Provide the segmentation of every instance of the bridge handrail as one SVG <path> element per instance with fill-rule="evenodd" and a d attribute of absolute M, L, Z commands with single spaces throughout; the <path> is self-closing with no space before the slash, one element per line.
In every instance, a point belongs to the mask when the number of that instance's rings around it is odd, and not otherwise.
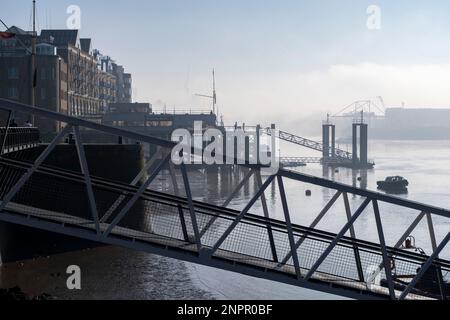
<path fill-rule="evenodd" d="M 33 128 L 27 127 L 11 127 L 6 130 L 6 127 L 0 127 L 0 144 L 4 144 L 4 148 L 3 152 L 7 152 L 9 148 L 18 148 L 26 146 L 35 145 L 40 143 L 40 132 L 38 128 L 32 127 Z M 6 132 L 6 137 L 4 136 Z"/>
<path fill-rule="evenodd" d="M 198 201 L 194 201 L 196 212 L 200 214 L 216 217 L 232 221 L 239 215 L 240 211 Z M 186 199 L 184 198 L 152 190 L 148 190 L 142 195 L 142 199 L 162 204 L 176 208 L 181 205 L 184 209 L 188 209 L 189 205 Z M 240 222 L 260 228 L 271 227 L 273 230 L 287 234 L 287 230 L 286 223 L 279 220 L 248 213 Z M 138 187 L 133 187 L 127 184 L 93 176 L 92 178 L 93 186 L 97 189 L 122 194 L 126 191 L 131 194 L 137 191 Z M 334 233 L 317 229 L 314 229 L 296 224 L 292 224 L 292 229 L 296 236 L 314 239 L 320 241 L 331 241 L 337 236 Z M 83 183 L 83 174 L 44 165 L 39 168 L 37 172 L 55 177 L 67 179 L 73 182 Z M 339 243 L 350 248 L 356 244 L 361 249 L 373 251 L 379 253 L 380 249 L 380 245 L 376 243 L 364 240 L 343 236 Z M 388 252 L 397 257 L 402 257 L 413 260 L 419 263 L 425 262 L 428 256 L 391 247 L 387 247 Z M 28 169 L 33 165 L 29 162 L 13 159 L 0 159 L 0 163 L 12 167 L 24 169 Z M 442 259 L 435 259 L 437 265 L 450 269 L 450 261 Z"/>
<path fill-rule="evenodd" d="M 323 187 L 329 189 L 340 191 L 388 203 L 398 205 L 412 209 L 442 216 L 450 219 L 450 210 L 433 206 L 425 205 L 421 203 L 377 192 L 361 189 L 341 183 L 305 174 L 283 169 L 279 173 L 284 177 L 294 180 Z"/>

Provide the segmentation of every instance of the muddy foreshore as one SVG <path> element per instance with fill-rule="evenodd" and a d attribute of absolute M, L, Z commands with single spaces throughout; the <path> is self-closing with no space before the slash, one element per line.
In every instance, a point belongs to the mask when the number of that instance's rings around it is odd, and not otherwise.
<path fill-rule="evenodd" d="M 58 255 L 21 262 L 5 264 L 0 267 L 0 289 L 19 288 L 28 298 L 44 296 L 51 299 L 76 300 L 174 300 L 176 299 L 191 300 L 215 299 L 214 297 L 197 286 L 193 280 L 185 263 L 180 261 L 115 247 L 103 247 L 94 249 Z M 81 269 L 81 290 L 68 290 L 66 283 L 69 276 L 66 272 L 69 265 L 78 265 Z"/>

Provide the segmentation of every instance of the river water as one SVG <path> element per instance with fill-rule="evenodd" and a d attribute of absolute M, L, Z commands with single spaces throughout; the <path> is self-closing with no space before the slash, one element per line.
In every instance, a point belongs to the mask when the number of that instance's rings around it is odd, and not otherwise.
<path fill-rule="evenodd" d="M 338 297 L 222 271 L 137 252 L 116 248 L 99 248 L 21 263 L 6 265 L 1 268 L 0 286 L 5 287 L 19 285 L 32 295 L 46 292 L 59 298 L 70 299 L 340 299 Z M 398 197 L 450 209 L 450 141 L 371 141 L 370 146 L 370 155 L 377 163 L 373 170 L 355 170 L 340 168 L 338 172 L 315 165 L 294 169 L 301 172 L 376 191 L 376 182 L 392 175 L 401 175 L 410 181 L 409 193 Z M 309 225 L 328 201 L 333 197 L 335 192 L 294 181 L 284 180 L 293 223 Z M 218 204 L 224 201 L 237 181 L 232 178 L 199 172 L 191 172 L 193 194 L 196 199 Z M 381 203 L 380 208 L 388 245 L 393 245 L 420 212 Z M 338 201 L 319 225 L 319 229 L 332 232 L 338 232 L 346 220 L 343 201 Z M 356 233 L 359 238 L 378 242 L 372 209 L 368 209 L 355 224 Z M 72 263 L 82 268 L 82 291 L 67 291 L 65 284 L 65 268 Z M 269 209 L 274 218 L 283 219 L 283 213 L 277 189 L 274 185 L 267 192 Z M 424 220 L 413 233 L 417 245 L 428 253 L 431 249 L 427 225 Z M 232 208 L 241 209 L 252 196 L 255 186 L 251 184 L 230 204 Z M 450 230 L 450 223 L 447 219 L 436 217 L 434 221 L 438 242 Z M 308 156 L 308 154 L 290 146 L 282 149 L 286 156 Z M 364 201 L 360 197 L 349 195 L 353 212 Z M 162 177 L 156 187 L 164 188 L 170 179 Z M 252 208 L 252 213 L 263 213 L 259 202 Z M 450 249 L 446 248 L 442 254 L 444 258 L 450 259 Z M 305 196 L 306 190 L 312 190 L 312 197 Z"/>

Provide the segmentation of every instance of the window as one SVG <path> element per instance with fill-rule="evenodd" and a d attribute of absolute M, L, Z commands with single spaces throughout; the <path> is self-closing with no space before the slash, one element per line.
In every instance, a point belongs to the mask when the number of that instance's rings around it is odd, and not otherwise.
<path fill-rule="evenodd" d="M 41 80 L 46 80 L 47 76 L 46 74 L 46 70 L 45 68 L 41 68 Z"/>
<path fill-rule="evenodd" d="M 159 121 L 148 121 L 147 119 L 146 124 L 146 126 L 151 127 L 159 127 Z"/>
<path fill-rule="evenodd" d="M 128 126 L 141 127 L 145 126 L 145 122 L 143 121 L 132 121 L 128 123 Z"/>
<path fill-rule="evenodd" d="M 169 127 L 173 126 L 173 122 L 171 121 L 161 121 L 160 124 L 161 127 Z"/>
<path fill-rule="evenodd" d="M 17 99 L 18 97 L 18 89 L 14 87 L 10 87 L 12 88 L 8 88 L 8 98 L 13 99 Z"/>
<path fill-rule="evenodd" d="M 173 126 L 173 121 L 169 120 L 162 120 L 158 121 L 152 120 L 147 120 L 146 122 L 146 126 L 149 127 L 169 127 Z"/>
<path fill-rule="evenodd" d="M 18 69 L 15 67 L 11 67 L 13 68 L 8 68 L 8 79 L 17 79 L 19 78 L 18 73 Z"/>
<path fill-rule="evenodd" d="M 123 127 L 125 124 L 125 122 L 123 121 L 113 121 L 113 126 Z"/>

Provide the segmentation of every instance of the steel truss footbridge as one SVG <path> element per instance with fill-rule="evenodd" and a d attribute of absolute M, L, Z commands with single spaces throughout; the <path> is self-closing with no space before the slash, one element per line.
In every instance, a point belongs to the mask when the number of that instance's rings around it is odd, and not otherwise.
<path fill-rule="evenodd" d="M 450 231 L 445 229 L 442 237 L 437 236 L 434 220 L 444 221 L 448 225 L 450 211 L 428 205 L 364 190 L 320 178 L 283 170 L 272 176 L 263 176 L 259 166 L 245 167 L 245 176 L 223 204 L 219 206 L 193 200 L 187 166 L 173 166 L 170 160 L 173 142 L 91 122 L 46 110 L 0 99 L 0 108 L 8 111 L 30 114 L 37 118 L 48 118 L 66 125 L 52 142 L 48 144 L 33 163 L 6 156 L 0 157 L 1 184 L 0 221 L 39 229 L 110 245 L 115 245 L 300 287 L 357 299 L 447 299 L 450 295 L 447 276 L 450 269 L 450 262 L 439 257 L 450 240 Z M 90 175 L 82 138 L 82 130 L 92 130 L 154 146 L 158 150 L 132 182 L 124 184 Z M 288 197 L 286 182 L 311 186 L 330 191 L 333 195 L 327 204 L 317 210 L 318 214 L 310 225 L 298 225 L 293 222 L 301 212 L 293 211 Z M 69 133 L 74 136 L 81 170 L 77 172 L 58 167 L 45 166 L 45 160 L 55 148 Z M 398 241 L 388 243 L 385 230 L 391 226 L 385 222 L 387 205 L 404 215 L 406 209 L 414 222 L 398 235 Z M 422 221 L 427 224 L 432 249 L 430 255 L 405 249 L 401 246 Z M 338 201 L 342 201 L 344 221 L 337 232 L 325 231 L 318 227 Z M 242 209 L 236 210 L 228 208 L 232 201 L 252 178 L 257 186 L 255 193 Z M 275 219 L 266 198 L 267 188 L 277 184 L 277 194 L 282 204 L 282 220 Z M 169 170 L 172 183 L 171 192 L 159 192 L 149 189 L 162 170 Z M 356 233 L 355 224 L 363 218 L 366 227 L 377 231 L 377 241 L 368 241 Z M 349 197 L 359 198 L 360 202 L 357 208 L 351 208 Z M 257 215 L 252 211 L 259 200 L 264 214 Z M 139 217 L 139 223 L 128 223 L 130 217 Z"/>

